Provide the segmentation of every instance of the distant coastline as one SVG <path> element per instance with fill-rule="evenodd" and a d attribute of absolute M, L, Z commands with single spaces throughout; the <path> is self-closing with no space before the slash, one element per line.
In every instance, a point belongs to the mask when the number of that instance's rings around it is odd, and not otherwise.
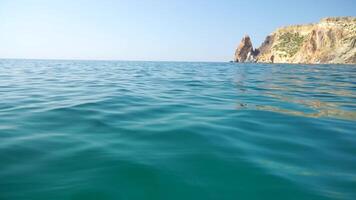
<path fill-rule="evenodd" d="M 302 25 L 295 25 L 279 28 L 268 36 L 259 48 L 254 49 L 252 44 L 251 39 L 248 35 L 244 36 L 241 41 L 235 52 L 234 62 L 246 62 L 269 63 L 313 64 L 356 64 L 356 17 L 331 17 L 322 19 L 319 23 Z"/>

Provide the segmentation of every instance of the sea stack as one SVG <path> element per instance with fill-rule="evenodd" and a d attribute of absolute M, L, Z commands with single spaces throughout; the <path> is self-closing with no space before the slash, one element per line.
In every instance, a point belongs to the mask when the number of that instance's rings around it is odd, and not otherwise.
<path fill-rule="evenodd" d="M 302 25 L 296 25 L 284 27 L 278 29 L 266 37 L 266 39 L 258 49 L 254 50 L 253 49 L 251 40 L 249 36 L 244 36 L 235 53 L 235 62 L 287 63 L 320 64 L 356 64 L 356 17 L 331 17 L 322 19 L 319 23 Z"/>
<path fill-rule="evenodd" d="M 250 37 L 247 35 L 245 35 L 242 39 L 240 43 L 235 52 L 235 56 L 234 61 L 237 62 L 250 62 L 255 61 L 255 53 Z"/>

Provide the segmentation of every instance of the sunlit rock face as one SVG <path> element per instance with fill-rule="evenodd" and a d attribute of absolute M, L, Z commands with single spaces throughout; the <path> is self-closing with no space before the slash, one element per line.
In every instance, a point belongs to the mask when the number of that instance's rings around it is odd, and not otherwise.
<path fill-rule="evenodd" d="M 278 63 L 297 63 L 316 64 L 320 63 L 327 64 L 356 64 L 356 17 L 335 17 L 322 19 L 319 23 L 302 25 L 296 25 L 284 27 L 278 29 L 266 37 L 266 39 L 258 49 L 253 50 L 251 40 L 248 36 L 248 42 L 245 35 L 235 54 L 235 61 L 238 62 L 253 61 L 267 63 L 273 62 Z M 252 56 L 248 57 L 249 51 Z"/>
<path fill-rule="evenodd" d="M 256 53 L 253 48 L 253 46 L 250 38 L 247 34 L 246 36 L 244 36 L 240 43 L 235 52 L 235 56 L 234 61 L 237 62 L 254 62 L 256 57 L 255 58 Z"/>

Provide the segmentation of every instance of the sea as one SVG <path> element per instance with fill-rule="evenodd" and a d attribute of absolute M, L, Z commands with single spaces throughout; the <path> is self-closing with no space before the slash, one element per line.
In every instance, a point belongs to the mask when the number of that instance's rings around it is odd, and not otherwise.
<path fill-rule="evenodd" d="M 234 200 L 238 199 L 255 200 L 272 200 L 301 199 L 324 200 L 333 199 L 356 200 L 356 65 L 344 65 L 243 64 L 218 62 L 167 62 L 119 61 L 39 60 L 1 59 L 0 64 L 0 200 L 146 200 L 182 200 L 199 199 Z"/>

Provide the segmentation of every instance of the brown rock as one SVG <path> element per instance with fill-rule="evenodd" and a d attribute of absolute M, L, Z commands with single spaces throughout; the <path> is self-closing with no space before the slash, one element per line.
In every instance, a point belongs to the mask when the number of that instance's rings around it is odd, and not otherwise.
<path fill-rule="evenodd" d="M 250 38 L 247 34 L 246 36 L 244 36 L 235 52 L 235 57 L 234 61 L 237 62 L 243 62 L 248 61 L 249 57 L 253 56 L 254 54 L 252 43 Z"/>
<path fill-rule="evenodd" d="M 315 64 L 319 63 L 324 64 L 331 63 L 344 64 L 356 64 L 356 17 L 335 17 L 333 18 L 327 18 L 323 19 L 318 23 L 302 25 L 296 25 L 284 27 L 278 29 L 269 35 L 258 49 L 254 50 L 253 49 L 250 37 L 246 36 L 243 38 L 235 53 L 235 62 L 244 62 L 253 61 L 269 63 L 269 62 L 280 63 L 308 63 Z"/>

